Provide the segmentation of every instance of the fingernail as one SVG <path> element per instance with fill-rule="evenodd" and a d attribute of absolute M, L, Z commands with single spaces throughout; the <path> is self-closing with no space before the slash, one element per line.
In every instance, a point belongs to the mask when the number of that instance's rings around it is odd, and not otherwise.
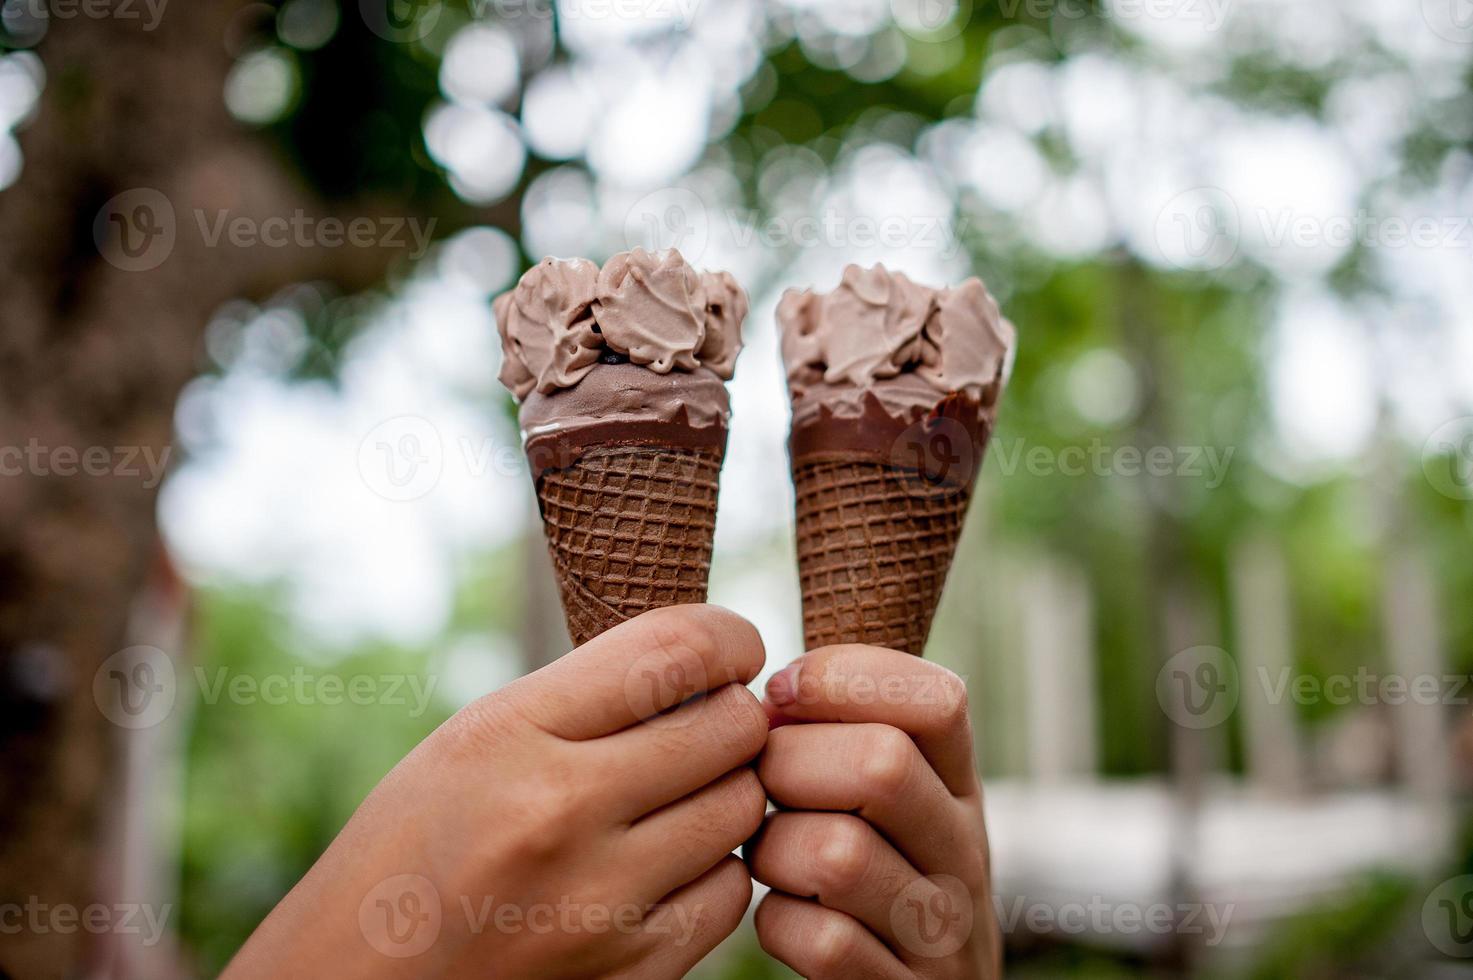
<path fill-rule="evenodd" d="M 795 662 L 789 665 L 770 678 L 766 686 L 766 696 L 771 703 L 776 706 L 782 706 L 792 704 L 796 699 L 798 688 L 798 676 L 800 664 Z"/>

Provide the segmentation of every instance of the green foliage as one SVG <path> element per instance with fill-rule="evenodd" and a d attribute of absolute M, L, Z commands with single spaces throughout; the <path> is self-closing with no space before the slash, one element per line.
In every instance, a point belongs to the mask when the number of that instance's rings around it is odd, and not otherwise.
<path fill-rule="evenodd" d="M 181 928 L 187 944 L 210 974 L 218 971 L 270 909 L 321 854 L 374 784 L 445 717 L 444 708 L 434 700 L 416 717 L 414 704 L 356 703 L 345 692 L 334 698 L 331 677 L 347 685 L 356 677 L 374 678 L 382 702 L 393 700 L 381 678 L 402 678 L 400 694 L 407 694 L 408 678 L 426 682 L 426 662 L 423 654 L 371 644 L 345 654 L 304 646 L 283 615 L 280 597 L 267 590 L 235 589 L 228 593 L 200 592 L 193 684 L 179 687 L 193 692 L 200 706 L 194 715 L 187 760 Z M 268 677 L 307 684 L 305 699 L 292 694 L 280 704 L 268 688 Z M 256 697 L 232 695 L 232 683 L 255 684 Z"/>
<path fill-rule="evenodd" d="M 1368 875 L 1340 890 L 1335 898 L 1285 923 L 1265 942 L 1246 976 L 1254 980 L 1312 980 L 1345 976 L 1349 965 L 1370 954 L 1392 934 L 1408 911 L 1415 915 L 1422 896 L 1414 891 L 1414 882 L 1397 875 Z M 1387 975 L 1366 973 L 1357 975 Z"/>

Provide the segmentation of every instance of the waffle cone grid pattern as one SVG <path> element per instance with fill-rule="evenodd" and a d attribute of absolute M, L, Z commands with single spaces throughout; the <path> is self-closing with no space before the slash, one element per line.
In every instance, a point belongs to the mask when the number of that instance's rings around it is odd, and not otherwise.
<path fill-rule="evenodd" d="M 796 492 L 796 533 L 806 650 L 837 643 L 866 643 L 922 655 L 959 538 L 970 494 L 968 488 L 932 485 L 917 473 L 868 459 L 826 460 L 797 463 L 792 470 Z"/>
<path fill-rule="evenodd" d="M 651 446 L 591 448 L 569 467 L 544 471 L 537 485 L 541 513 L 569 631 L 575 645 L 581 645 L 614 625 L 657 607 L 706 601 L 722 454 L 714 449 L 681 449 Z"/>

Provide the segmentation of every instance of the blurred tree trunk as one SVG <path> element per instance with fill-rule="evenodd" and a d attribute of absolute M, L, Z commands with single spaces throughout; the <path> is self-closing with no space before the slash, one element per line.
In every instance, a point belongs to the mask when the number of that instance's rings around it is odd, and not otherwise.
<path fill-rule="evenodd" d="M 0 902 L 83 909 L 93 898 L 99 863 L 99 832 L 116 757 L 117 734 L 93 700 L 93 679 L 103 661 L 124 645 L 126 620 L 155 548 L 156 465 L 169 457 L 173 405 L 182 386 L 198 370 L 198 339 L 212 311 L 229 296 L 262 296 L 289 282 L 328 277 L 351 289 L 377 282 L 397 248 L 236 247 L 203 234 L 198 216 L 291 217 L 299 206 L 313 212 L 312 199 L 287 179 L 268 150 L 233 124 L 220 97 L 246 17 L 241 0 L 196 0 L 171 5 L 151 33 L 136 20 L 83 16 L 55 21 L 37 50 L 48 73 L 38 117 L 20 137 L 26 163 L 20 181 L 0 199 L 0 496 Z M 26 928 L 0 937 L 0 972 L 24 978 L 80 976 L 90 957 L 86 931 Z"/>

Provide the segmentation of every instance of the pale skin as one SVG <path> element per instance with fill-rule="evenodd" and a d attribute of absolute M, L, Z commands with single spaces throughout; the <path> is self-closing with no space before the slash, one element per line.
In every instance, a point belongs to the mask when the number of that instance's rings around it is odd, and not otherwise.
<path fill-rule="evenodd" d="M 988 891 L 986 848 L 963 691 L 955 676 L 908 655 L 867 647 L 837 647 L 810 653 L 771 684 L 765 705 L 746 689 L 763 664 L 763 645 L 752 625 L 718 606 L 686 606 L 653 611 L 609 631 L 551 665 L 469 705 L 429 736 L 379 784 L 313 868 L 265 920 L 222 975 L 227 980 L 273 977 L 681 977 L 738 926 L 751 901 L 753 876 L 773 889 L 755 913 L 762 948 L 806 977 L 996 977 L 999 944 Z M 864 674 L 911 692 L 867 699 L 844 696 L 845 686 Z M 956 876 L 957 884 L 924 878 L 937 873 Z M 769 795 L 781 811 L 763 819 Z M 744 844 L 749 868 L 731 853 Z"/>

